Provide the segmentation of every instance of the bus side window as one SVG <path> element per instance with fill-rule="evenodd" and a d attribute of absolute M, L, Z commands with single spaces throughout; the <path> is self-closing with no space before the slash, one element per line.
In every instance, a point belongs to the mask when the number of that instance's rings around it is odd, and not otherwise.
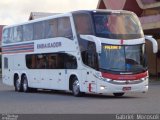
<path fill-rule="evenodd" d="M 28 25 L 23 25 L 23 40 L 26 41 L 34 39 L 33 38 L 33 24 L 26 24 Z"/>
<path fill-rule="evenodd" d="M 46 69 L 47 67 L 47 59 L 45 54 L 41 54 L 37 55 L 36 65 L 37 64 L 36 68 L 39 69 Z"/>
<path fill-rule="evenodd" d="M 10 29 L 8 28 L 6 29 L 4 29 L 3 34 L 3 43 L 9 43 L 9 41 Z"/>
<path fill-rule="evenodd" d="M 74 17 L 76 28 L 78 34 L 88 34 L 92 35 L 93 34 L 92 21 L 90 17 L 90 15 L 86 14 L 75 14 Z"/>
<path fill-rule="evenodd" d="M 35 69 L 36 67 L 36 59 L 35 55 L 26 55 L 26 64 L 27 68 L 31 69 Z"/>
<path fill-rule="evenodd" d="M 92 68 L 97 70 L 98 68 L 98 55 L 96 51 L 95 43 L 91 42 L 88 42 L 88 49 L 87 50 L 82 52 L 82 59 L 84 64 L 86 64 L 86 65 L 91 67 Z"/>
<path fill-rule="evenodd" d="M 58 21 L 58 36 L 61 37 L 65 37 L 71 39 L 73 39 L 72 28 L 71 27 L 70 18 L 68 17 L 61 17 L 63 18 L 59 18 Z"/>
<path fill-rule="evenodd" d="M 33 37 L 34 40 L 43 39 L 45 38 L 45 22 L 43 21 L 35 23 L 34 24 L 34 37 L 33 35 L 34 39 Z"/>
<path fill-rule="evenodd" d="M 13 39 L 14 30 L 15 29 L 11 28 L 10 29 L 9 42 L 11 42 L 9 43 L 14 42 Z"/>
<path fill-rule="evenodd" d="M 22 26 L 16 26 L 18 27 L 14 27 L 13 40 L 13 42 L 17 42 L 22 41 Z"/>
<path fill-rule="evenodd" d="M 7 28 L 7 30 L 4 37 L 5 41 L 4 39 L 4 43 L 10 43 L 14 42 L 13 39 L 13 28 Z M 5 31 L 4 30 L 4 32 L 5 32 Z"/>
<path fill-rule="evenodd" d="M 4 69 L 8 69 L 8 58 L 6 57 L 4 57 Z"/>
<path fill-rule="evenodd" d="M 48 69 L 56 69 L 57 67 L 57 65 L 56 62 L 57 64 L 56 57 L 54 54 L 50 54 L 48 57 Z"/>
<path fill-rule="evenodd" d="M 58 26 L 57 19 L 50 19 L 52 20 L 45 21 L 45 33 L 46 31 L 45 35 L 46 34 L 45 38 L 52 38 L 57 37 L 58 33 Z"/>
<path fill-rule="evenodd" d="M 57 53 L 56 56 L 57 65 L 57 69 L 64 69 L 64 53 Z"/>
<path fill-rule="evenodd" d="M 77 62 L 76 57 L 72 56 L 73 55 L 66 54 L 65 57 L 65 65 L 66 69 L 77 69 Z"/>

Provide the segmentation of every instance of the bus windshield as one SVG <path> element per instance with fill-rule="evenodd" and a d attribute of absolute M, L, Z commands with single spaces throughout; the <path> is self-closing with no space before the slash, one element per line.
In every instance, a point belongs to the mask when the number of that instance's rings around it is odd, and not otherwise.
<path fill-rule="evenodd" d="M 93 15 L 95 27 L 95 30 L 96 36 L 101 37 L 113 39 L 135 39 L 144 37 L 143 32 L 138 19 L 134 14 L 124 13 L 94 13 Z"/>
<path fill-rule="evenodd" d="M 104 44 L 102 44 L 102 53 L 100 55 L 100 66 L 99 66 L 102 71 L 113 72 L 133 72 L 131 73 L 143 72 L 147 69 L 145 56 L 144 47 L 144 43 L 143 45 L 125 46 L 116 46 Z"/>

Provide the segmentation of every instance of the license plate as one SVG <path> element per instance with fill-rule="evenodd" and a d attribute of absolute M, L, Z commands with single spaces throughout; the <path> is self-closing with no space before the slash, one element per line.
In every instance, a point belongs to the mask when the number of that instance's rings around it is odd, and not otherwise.
<path fill-rule="evenodd" d="M 131 89 L 131 87 L 123 87 L 122 90 L 125 91 L 130 91 Z"/>

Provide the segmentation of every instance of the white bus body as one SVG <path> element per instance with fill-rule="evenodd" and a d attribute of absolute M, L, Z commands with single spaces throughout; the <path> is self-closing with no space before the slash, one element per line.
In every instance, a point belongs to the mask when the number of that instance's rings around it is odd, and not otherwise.
<path fill-rule="evenodd" d="M 80 11 L 56 15 L 39 19 L 16 25 L 4 27 L 3 31 L 2 52 L 2 79 L 4 84 L 15 86 L 15 90 L 27 92 L 34 89 L 48 89 L 72 91 L 75 96 L 79 96 L 83 93 L 94 93 L 101 94 L 112 93 L 116 96 L 121 96 L 127 92 L 146 92 L 148 89 L 148 73 L 145 54 L 145 38 L 139 21 L 135 14 L 127 11 L 101 10 L 97 10 L 93 11 Z M 152 37 L 145 37 L 153 43 L 154 47 L 154 52 L 157 52 L 157 43 Z"/>

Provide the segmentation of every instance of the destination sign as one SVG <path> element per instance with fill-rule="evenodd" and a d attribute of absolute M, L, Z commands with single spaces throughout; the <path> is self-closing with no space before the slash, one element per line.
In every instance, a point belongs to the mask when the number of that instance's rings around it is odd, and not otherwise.
<path fill-rule="evenodd" d="M 117 50 L 121 49 L 121 46 L 116 46 L 110 45 L 106 45 L 105 44 L 104 49 L 115 50 L 116 50 L 119 49 Z"/>

